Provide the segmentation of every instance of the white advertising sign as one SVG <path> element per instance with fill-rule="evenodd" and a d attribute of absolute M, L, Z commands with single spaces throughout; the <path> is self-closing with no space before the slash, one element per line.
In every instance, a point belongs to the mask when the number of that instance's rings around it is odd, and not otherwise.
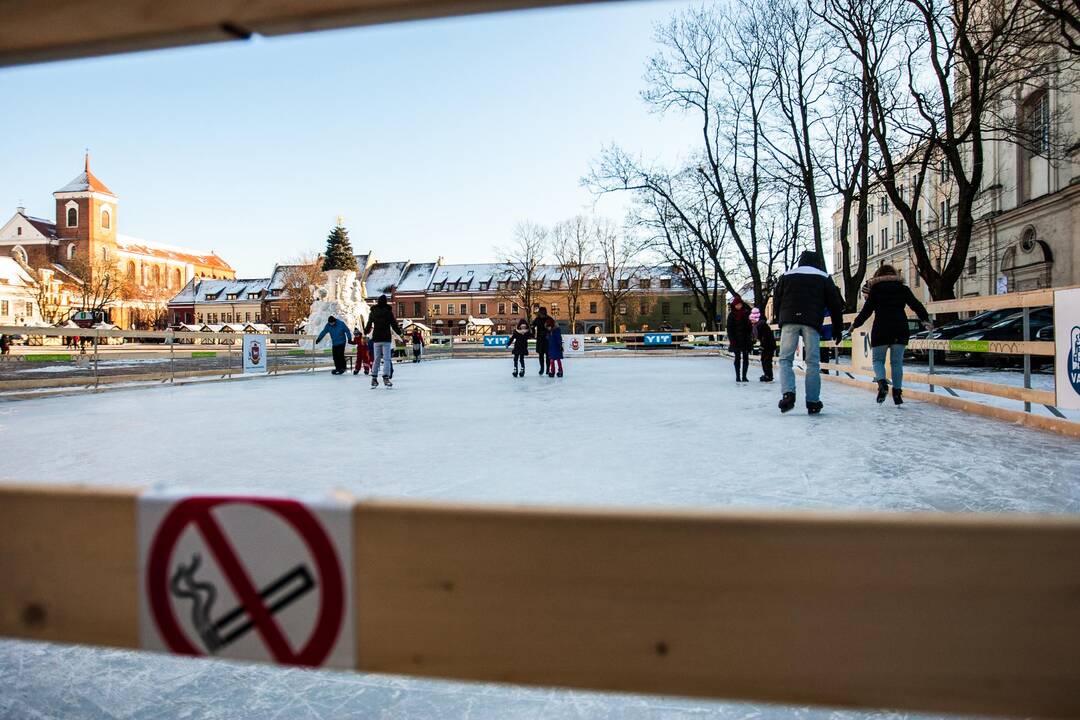
<path fill-rule="evenodd" d="M 1075 289 L 1061 290 L 1055 292 L 1054 318 L 1055 326 L 1055 371 L 1056 405 L 1062 409 L 1080 410 L 1080 288 Z"/>
<path fill-rule="evenodd" d="M 244 334 L 243 339 L 243 365 L 244 373 L 267 373 L 267 345 L 266 336 L 257 334 Z"/>
<path fill-rule="evenodd" d="M 148 492 L 139 497 L 137 516 L 139 563 L 139 632 L 141 648 L 162 652 L 315 667 L 354 668 L 355 658 L 351 579 L 352 557 L 352 503 L 327 498 L 312 502 L 284 498 L 241 495 L 188 495 L 177 492 Z"/>
<path fill-rule="evenodd" d="M 585 351 L 585 335 L 563 335 L 564 355 L 568 356 L 575 355 L 584 355 Z"/>
<path fill-rule="evenodd" d="M 870 340 L 870 328 L 872 324 L 868 322 L 851 331 L 851 363 L 853 371 L 862 371 L 866 373 L 872 372 L 872 350 Z"/>

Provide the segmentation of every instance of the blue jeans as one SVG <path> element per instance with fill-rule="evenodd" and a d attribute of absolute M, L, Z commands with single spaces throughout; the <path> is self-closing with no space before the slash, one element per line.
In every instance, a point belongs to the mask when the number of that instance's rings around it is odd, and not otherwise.
<path fill-rule="evenodd" d="M 374 356 L 371 374 L 373 378 L 378 376 L 382 362 L 385 358 L 385 367 L 383 370 L 383 378 L 391 377 L 393 373 L 392 358 L 392 342 L 374 342 Z"/>
<path fill-rule="evenodd" d="M 813 327 L 797 324 L 787 324 L 782 327 L 779 350 L 779 363 L 782 393 L 795 392 L 796 384 L 793 363 L 799 337 L 803 340 L 806 356 L 806 365 L 805 386 L 806 402 L 818 402 L 820 398 L 821 377 L 820 370 L 820 333 Z"/>
<path fill-rule="evenodd" d="M 889 352 L 892 375 L 892 386 L 896 389 L 902 389 L 903 377 L 903 358 L 906 346 L 902 344 L 872 346 L 872 362 L 875 374 L 875 382 L 886 378 L 885 367 L 885 356 L 887 351 Z"/>

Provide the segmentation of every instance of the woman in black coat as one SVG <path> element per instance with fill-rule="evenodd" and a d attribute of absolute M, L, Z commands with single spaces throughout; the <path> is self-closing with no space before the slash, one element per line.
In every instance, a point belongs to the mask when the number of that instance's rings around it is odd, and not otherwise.
<path fill-rule="evenodd" d="M 868 293 L 866 302 L 851 326 L 852 330 L 860 326 L 874 313 L 874 320 L 871 331 L 871 341 L 875 379 L 878 385 L 877 403 L 883 402 L 888 393 L 889 384 L 885 377 L 885 354 L 889 352 L 892 375 L 892 395 L 895 404 L 902 405 L 903 355 L 910 336 L 905 308 L 911 308 L 926 327 L 930 326 L 928 311 L 902 281 L 893 267 L 889 265 L 882 265 L 867 283 Z"/>
<path fill-rule="evenodd" d="M 747 382 L 746 374 L 748 369 L 750 351 L 753 345 L 753 330 L 750 318 L 750 309 L 738 294 L 734 294 L 727 319 L 727 335 L 730 349 L 734 356 L 734 362 L 737 382 Z"/>

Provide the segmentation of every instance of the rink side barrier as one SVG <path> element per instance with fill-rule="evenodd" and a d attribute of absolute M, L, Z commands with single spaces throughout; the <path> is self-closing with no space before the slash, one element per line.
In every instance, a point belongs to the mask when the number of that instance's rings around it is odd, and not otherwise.
<path fill-rule="evenodd" d="M 356 670 L 439 678 L 794 704 L 1051 717 L 1080 717 L 1080 614 L 1077 610 L 1080 519 L 1076 516 L 634 510 L 479 506 L 377 501 L 351 504 L 352 578 Z M 139 577 L 136 522 L 139 492 L 135 489 L 0 484 L 0 636 L 135 649 L 140 645 L 138 618 Z"/>

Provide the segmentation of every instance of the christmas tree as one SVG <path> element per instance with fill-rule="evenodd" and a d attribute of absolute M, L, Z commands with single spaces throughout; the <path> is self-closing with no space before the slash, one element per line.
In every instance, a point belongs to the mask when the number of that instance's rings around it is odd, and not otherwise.
<path fill-rule="evenodd" d="M 322 267 L 322 271 L 337 270 L 358 270 L 356 260 L 345 228 L 340 223 L 334 227 L 328 238 Z"/>

